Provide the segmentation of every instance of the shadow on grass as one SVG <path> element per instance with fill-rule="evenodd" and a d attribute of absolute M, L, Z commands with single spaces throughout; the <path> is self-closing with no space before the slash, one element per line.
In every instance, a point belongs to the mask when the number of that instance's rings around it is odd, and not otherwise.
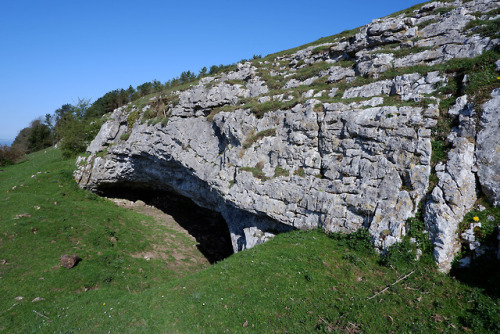
<path fill-rule="evenodd" d="M 211 264 L 222 260 L 233 254 L 229 230 L 225 221 L 219 213 L 196 205 L 192 200 L 183 196 L 163 191 L 148 190 L 124 187 L 115 187 L 107 189 L 101 189 L 100 194 L 107 197 L 127 199 L 133 201 L 141 200 L 147 204 L 155 207 L 171 217 L 191 235 L 195 238 L 198 243 L 197 247 Z"/>
<path fill-rule="evenodd" d="M 490 254 L 486 254 L 476 259 L 473 263 L 470 268 L 453 268 L 450 275 L 462 282 L 473 287 L 482 289 L 484 293 L 494 298 L 500 298 L 500 285 L 497 283 L 500 282 L 500 261 Z"/>

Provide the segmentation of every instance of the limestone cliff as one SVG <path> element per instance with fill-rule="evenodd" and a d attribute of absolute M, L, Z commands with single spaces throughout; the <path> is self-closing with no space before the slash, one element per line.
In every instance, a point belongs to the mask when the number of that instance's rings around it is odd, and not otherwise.
<path fill-rule="evenodd" d="M 376 20 L 365 26 L 312 45 L 238 64 L 234 70 L 218 76 L 203 78 L 185 90 L 167 92 L 117 109 L 111 114 L 88 149 L 90 156 L 80 157 L 75 177 L 81 187 L 104 192 L 109 188 L 124 187 L 169 191 L 189 198 L 199 205 L 221 213 L 228 225 L 234 250 L 239 251 L 263 242 L 277 233 L 295 228 L 302 229 L 321 228 L 327 231 L 351 232 L 363 227 L 368 229 L 377 248 L 383 250 L 400 240 L 407 232 L 406 222 L 422 205 L 427 232 L 435 246 L 435 257 L 442 270 L 449 270 L 452 259 L 458 249 L 457 226 L 475 203 L 480 188 L 496 206 L 500 203 L 500 133 L 499 124 L 500 90 L 490 85 L 482 100 L 462 94 L 469 83 L 467 75 L 456 73 L 457 59 L 476 59 L 487 53 L 498 56 L 498 12 L 500 2 L 488 0 L 458 1 L 451 2 L 433 2 L 416 9 Z M 447 157 L 435 162 L 433 142 L 445 143 L 448 147 Z M 497 27 L 496 33 L 484 33 L 492 24 Z"/>

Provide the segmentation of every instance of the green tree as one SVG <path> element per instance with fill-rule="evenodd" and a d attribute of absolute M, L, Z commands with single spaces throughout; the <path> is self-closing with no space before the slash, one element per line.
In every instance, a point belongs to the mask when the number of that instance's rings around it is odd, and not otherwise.
<path fill-rule="evenodd" d="M 52 132 L 48 126 L 39 119 L 32 121 L 30 127 L 30 131 L 28 139 L 28 152 L 33 152 L 38 151 L 51 146 L 53 142 L 52 137 Z"/>
<path fill-rule="evenodd" d="M 62 137 L 62 133 L 63 129 L 62 129 L 66 123 L 71 121 L 74 119 L 73 106 L 70 104 L 64 104 L 59 108 L 55 110 L 54 115 L 55 113 L 55 118 L 54 133 L 56 141 L 59 141 Z"/>
<path fill-rule="evenodd" d="M 48 125 L 40 119 L 35 119 L 37 120 L 32 121 L 29 126 L 21 130 L 16 137 L 12 145 L 17 151 L 24 153 L 29 153 L 37 151 L 51 146 L 54 144 L 53 137 L 53 132 L 49 125 Z"/>
<path fill-rule="evenodd" d="M 136 99 L 138 98 L 138 96 L 136 91 L 130 84 L 129 87 L 126 91 L 127 98 L 127 102 L 131 102 Z"/>
<path fill-rule="evenodd" d="M 87 111 L 91 105 L 90 100 L 91 99 L 78 98 L 78 99 L 77 103 L 73 106 L 73 110 L 74 116 L 78 119 L 83 119 L 87 113 Z"/>
<path fill-rule="evenodd" d="M 24 153 L 28 153 L 29 138 L 31 134 L 31 129 L 30 127 L 26 127 L 21 130 L 17 135 L 12 145 L 16 147 Z"/>
<path fill-rule="evenodd" d="M 199 72 L 198 77 L 199 78 L 203 77 L 207 75 L 208 71 L 207 67 L 203 67 Z"/>
<path fill-rule="evenodd" d="M 212 75 L 213 75 L 219 72 L 219 67 L 217 65 L 213 65 L 210 67 L 209 74 Z"/>
<path fill-rule="evenodd" d="M 153 86 L 151 82 L 146 82 L 141 85 L 137 86 L 137 90 L 139 94 L 140 97 L 142 97 L 152 93 L 152 90 Z"/>
<path fill-rule="evenodd" d="M 155 79 L 154 79 L 152 83 L 152 88 L 153 92 L 159 92 L 163 90 L 163 86 L 161 82 Z"/>

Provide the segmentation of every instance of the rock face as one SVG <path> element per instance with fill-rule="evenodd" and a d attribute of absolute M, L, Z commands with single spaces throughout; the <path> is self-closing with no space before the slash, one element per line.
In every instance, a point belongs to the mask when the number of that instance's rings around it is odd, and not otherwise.
<path fill-rule="evenodd" d="M 478 173 L 479 179 L 483 192 L 491 198 L 495 206 L 500 206 L 500 117 L 500 89 L 495 89 L 492 94 L 492 99 L 485 103 L 482 107 L 483 112 L 480 121 L 480 130 L 477 136 L 477 146 L 476 153 L 478 165 Z"/>
<path fill-rule="evenodd" d="M 128 105 L 117 109 L 111 114 L 88 149 L 90 156 L 79 158 L 75 177 L 80 186 L 98 192 L 118 187 L 136 188 L 166 191 L 188 197 L 198 205 L 221 213 L 228 225 L 234 251 L 240 251 L 266 241 L 275 234 L 293 229 L 321 228 L 327 231 L 353 232 L 361 228 L 368 228 L 376 248 L 383 250 L 402 239 L 407 231 L 406 220 L 415 216 L 420 203 L 424 201 L 424 221 L 435 247 L 435 258 L 443 271 L 447 271 L 458 249 L 457 226 L 474 204 L 479 186 L 497 206 L 500 202 L 499 175 L 499 91 L 495 90 L 490 101 L 484 103 L 477 140 L 474 104 L 463 95 L 447 113 L 458 124 L 447 137 L 451 147 L 447 159 L 434 166 L 438 181 L 434 189 L 429 189 L 429 177 L 433 171 L 432 154 L 433 133 L 444 117 L 438 108 L 441 97 L 438 89 L 456 79 L 454 74 L 442 72 L 438 66 L 451 59 L 476 57 L 498 45 L 499 41 L 467 30 L 467 24 L 476 18 L 473 13 L 486 13 L 499 7 L 499 1 L 477 1 L 427 4 L 411 13 L 375 20 L 350 37 L 302 49 L 293 54 L 238 64 L 235 70 L 217 77 L 206 77 L 182 92 L 171 92 L 159 97 L 168 101 L 162 122 L 147 121 L 146 114 L 150 106 Z M 387 71 L 416 65 L 429 66 L 427 70 L 415 69 L 391 76 Z M 306 77 L 304 72 L 316 66 L 318 70 Z M 271 94 L 277 83 L 281 92 Z M 436 8 L 446 9 L 433 15 Z"/>
<path fill-rule="evenodd" d="M 448 161 L 444 163 L 439 163 L 434 167 L 439 181 L 432 191 L 425 207 L 424 216 L 426 227 L 435 246 L 434 255 L 441 268 L 445 271 L 449 271 L 454 256 L 460 248 L 456 235 L 458 226 L 467 212 L 471 210 L 476 200 L 476 183 L 474 170 L 474 143 L 470 140 L 475 137 L 475 133 L 468 134 L 465 129 L 473 120 L 473 111 L 466 105 L 460 112 L 460 125 L 450 133 L 449 140 L 453 146 L 448 155 Z"/>

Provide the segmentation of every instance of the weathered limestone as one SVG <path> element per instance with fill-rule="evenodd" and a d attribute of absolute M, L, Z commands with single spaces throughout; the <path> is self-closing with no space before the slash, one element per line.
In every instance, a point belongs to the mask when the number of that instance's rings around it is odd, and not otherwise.
<path fill-rule="evenodd" d="M 473 110 L 469 109 L 463 98 L 459 98 L 456 103 L 464 107 L 459 113 L 461 117 L 459 127 L 451 132 L 448 140 L 452 143 L 453 147 L 448 154 L 447 164 L 439 163 L 435 168 L 439 182 L 432 192 L 430 200 L 425 204 L 424 220 L 432 241 L 435 245 L 434 254 L 441 270 L 445 272 L 450 270 L 453 258 L 460 248 L 457 232 L 457 227 L 467 212 L 471 210 L 476 200 L 476 183 L 474 171 L 474 151 L 475 147 L 470 137 L 474 138 L 475 134 L 465 130 L 473 123 Z"/>
<path fill-rule="evenodd" d="M 436 127 L 440 114 L 438 88 L 454 78 L 451 74 L 433 70 L 388 77 L 389 70 L 402 67 L 439 64 L 453 58 L 471 58 L 495 47 L 500 41 L 464 31 L 467 23 L 476 18 L 471 13 L 499 8 L 499 1 L 476 0 L 464 3 L 458 0 L 452 3 L 432 2 L 411 13 L 375 20 L 350 37 L 306 48 L 270 61 L 241 63 L 231 72 L 201 79 L 197 85 L 172 95 L 179 100 L 168 107 L 168 123 L 151 125 L 128 119 L 128 107 L 117 108 L 109 117 L 88 149 L 90 156 L 79 158 L 75 177 L 81 187 L 102 192 L 118 186 L 167 191 L 188 197 L 201 206 L 221 213 L 228 225 L 234 251 L 240 251 L 264 242 L 277 233 L 295 229 L 321 228 L 327 231 L 353 232 L 360 228 L 367 228 L 377 249 L 383 251 L 405 236 L 407 219 L 415 215 L 420 202 L 424 201 L 424 219 L 426 228 L 435 247 L 435 257 L 442 271 L 448 271 L 459 246 L 456 228 L 474 204 L 479 186 L 495 205 L 500 205 L 500 136 L 500 90 L 495 90 L 490 100 L 483 105 L 479 126 L 476 130 L 474 106 L 467 95 L 460 97 L 448 112 L 459 124 L 447 137 L 452 146 L 447 159 L 434 167 L 439 182 L 433 190 L 428 189 L 431 172 L 431 131 Z M 260 108 L 278 100 L 284 105 L 257 115 L 245 108 L 250 97 Z M 295 76 L 298 71 L 321 62 L 319 69 L 307 78 Z M 264 81 L 264 67 L 279 84 Z M 446 7 L 451 10 L 442 14 L 433 14 L 433 9 Z M 363 79 L 372 82 L 361 86 L 355 84 Z M 131 109 L 142 117 L 147 106 L 142 110 Z M 272 94 L 269 88 L 286 90 Z M 418 52 L 404 51 L 419 46 Z"/>
<path fill-rule="evenodd" d="M 392 68 L 393 64 L 394 58 L 392 54 L 380 53 L 382 54 L 366 54 L 359 57 L 356 66 L 356 70 L 359 75 L 364 76 L 372 76 L 376 77 L 379 73 L 384 72 Z"/>
<path fill-rule="evenodd" d="M 480 120 L 480 130 L 477 136 L 476 156 L 478 167 L 478 177 L 483 191 L 496 206 L 500 206 L 500 115 L 500 89 L 496 89 L 491 94 L 492 98 L 482 106 L 482 114 Z"/>
<path fill-rule="evenodd" d="M 379 81 L 362 86 L 349 88 L 345 91 L 342 98 L 369 97 L 384 95 L 400 95 L 403 101 L 407 101 L 411 99 L 417 99 L 423 96 L 421 94 L 429 94 L 435 91 L 435 84 L 441 82 L 445 82 L 446 78 L 440 76 L 438 72 L 429 72 L 423 78 L 419 73 L 401 75 L 395 77 L 391 80 L 385 80 Z"/>

